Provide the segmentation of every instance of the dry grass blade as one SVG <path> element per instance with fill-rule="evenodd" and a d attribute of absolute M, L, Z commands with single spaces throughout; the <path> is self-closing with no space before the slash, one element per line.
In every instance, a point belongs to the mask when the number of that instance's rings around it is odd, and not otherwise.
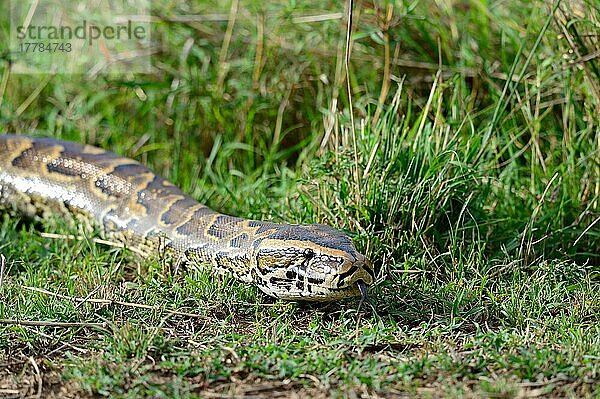
<path fill-rule="evenodd" d="M 34 90 L 23 102 L 15 111 L 15 116 L 18 117 L 23 114 L 28 107 L 32 104 L 42 91 L 48 84 L 55 75 L 49 74 Z"/>
<path fill-rule="evenodd" d="M 90 303 L 106 305 L 116 305 L 128 307 L 155 310 L 169 314 L 195 318 L 204 318 L 204 316 L 198 314 L 173 310 L 170 310 L 158 305 L 150 305 L 116 300 L 106 299 L 89 298 L 73 297 L 52 292 L 44 289 L 26 286 L 22 286 L 22 288 L 28 290 L 59 298 L 81 303 Z"/>
<path fill-rule="evenodd" d="M 148 254 L 137 248 L 128 246 L 122 243 L 98 238 L 91 238 L 90 240 L 95 243 L 96 243 L 113 247 L 127 249 L 135 253 L 141 257 L 147 258 Z M 67 240 L 76 240 L 81 241 L 89 239 L 83 236 L 77 236 L 69 234 L 58 234 L 54 233 L 40 232 L 39 235 L 45 238 Z"/>
<path fill-rule="evenodd" d="M 350 69 L 349 67 L 352 44 L 352 40 L 351 33 L 352 35 L 353 0 L 348 0 L 347 7 L 348 7 L 347 14 L 346 44 L 344 58 L 344 64 L 346 76 L 348 101 L 349 105 L 350 121 L 350 129 L 352 137 L 354 159 L 355 165 L 355 183 L 357 188 L 361 187 L 360 182 L 360 177 L 358 157 L 358 152 L 356 136 L 356 130 L 354 116 L 354 110 L 352 98 L 352 91 L 350 75 Z M 359 202 L 358 195 L 355 201 Z M 357 195 L 359 190 L 356 190 Z"/>
<path fill-rule="evenodd" d="M 6 260 L 4 255 L 2 254 L 0 254 L 0 288 L 2 288 L 5 269 Z"/>
<path fill-rule="evenodd" d="M 29 326 L 38 326 L 61 327 L 72 327 L 95 328 L 107 328 L 107 323 L 70 322 L 43 321 L 33 320 L 2 319 L 0 319 L 0 324 L 8 325 Z"/>

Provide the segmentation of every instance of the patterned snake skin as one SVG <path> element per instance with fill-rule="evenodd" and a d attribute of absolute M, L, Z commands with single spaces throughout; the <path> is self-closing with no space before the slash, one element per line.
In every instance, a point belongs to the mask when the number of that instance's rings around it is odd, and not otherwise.
<path fill-rule="evenodd" d="M 291 300 L 328 301 L 362 294 L 365 298 L 367 285 L 373 282 L 373 272 L 364 256 L 357 252 L 351 239 L 329 226 L 282 224 L 244 219 L 220 214 L 197 202 L 172 184 L 137 162 L 91 146 L 49 139 L 0 134 L 0 209 L 32 218 L 69 217 L 83 224 L 98 226 L 105 236 L 145 254 L 168 254 L 174 261 L 195 264 L 210 264 L 215 273 L 229 273 L 239 280 L 253 284 L 270 296 Z"/>

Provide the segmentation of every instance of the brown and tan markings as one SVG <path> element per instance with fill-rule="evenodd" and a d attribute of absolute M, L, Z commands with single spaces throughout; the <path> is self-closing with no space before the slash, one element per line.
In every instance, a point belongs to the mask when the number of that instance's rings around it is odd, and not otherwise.
<path fill-rule="evenodd" d="M 230 273 L 240 280 L 257 286 L 266 294 L 283 299 L 317 301 L 328 301 L 361 294 L 373 280 L 373 273 L 364 256 L 357 252 L 351 240 L 344 234 L 328 226 L 284 224 L 251 220 L 220 214 L 194 200 L 172 184 L 137 162 L 91 146 L 45 138 L 34 138 L 18 135 L 0 135 L 0 209 L 34 218 L 65 216 L 74 218 L 80 223 L 98 226 L 104 235 L 148 254 L 158 250 L 160 240 L 164 240 L 164 248 L 173 258 L 196 264 L 210 264 L 215 273 Z"/>

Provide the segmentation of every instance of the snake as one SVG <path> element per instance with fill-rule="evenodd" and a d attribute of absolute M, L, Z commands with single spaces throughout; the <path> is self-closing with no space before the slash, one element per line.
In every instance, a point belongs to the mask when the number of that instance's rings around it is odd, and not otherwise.
<path fill-rule="evenodd" d="M 30 219 L 62 218 L 83 226 L 95 226 L 101 235 L 134 250 L 143 257 L 162 256 L 176 263 L 208 268 L 216 275 L 228 274 L 241 282 L 254 285 L 268 296 L 285 300 L 323 302 L 358 296 L 366 298 L 368 285 L 374 281 L 374 271 L 369 261 L 356 248 L 351 238 L 337 229 L 321 224 L 296 224 L 246 219 L 220 213 L 197 201 L 170 182 L 138 162 L 94 146 L 44 137 L 34 137 L 18 134 L 0 134 L 0 209 L 4 213 Z"/>

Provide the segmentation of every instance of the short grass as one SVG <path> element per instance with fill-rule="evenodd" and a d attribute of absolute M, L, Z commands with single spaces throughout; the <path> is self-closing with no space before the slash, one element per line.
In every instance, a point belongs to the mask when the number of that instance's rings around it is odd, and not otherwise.
<path fill-rule="evenodd" d="M 199 268 L 176 272 L 161 260 L 141 261 L 128 251 L 97 243 L 93 236 L 68 241 L 65 236 L 78 233 L 60 220 L 34 224 L 4 215 L 0 220 L 0 254 L 5 261 L 0 280 L 0 396 L 85 397 L 325 397 L 411 396 L 426 397 L 600 397 L 600 68 L 598 64 L 600 12 L 595 1 L 531 2 L 433 1 L 397 2 L 356 2 L 347 89 L 345 62 L 344 2 L 193 2 L 153 1 L 153 14 L 163 19 L 153 24 L 153 37 L 162 50 L 153 57 L 153 74 L 110 76 L 21 76 L 10 73 L 7 22 L 0 24 L 0 127 L 4 130 L 92 143 L 144 162 L 214 209 L 243 217 L 302 223 L 322 222 L 346 231 L 375 264 L 379 278 L 370 291 L 374 308 L 349 300 L 323 305 L 274 301 L 250 287 Z M 197 23 L 172 22 L 172 15 L 221 15 L 220 20 Z M 14 320 L 45 323 L 24 326 Z"/>

